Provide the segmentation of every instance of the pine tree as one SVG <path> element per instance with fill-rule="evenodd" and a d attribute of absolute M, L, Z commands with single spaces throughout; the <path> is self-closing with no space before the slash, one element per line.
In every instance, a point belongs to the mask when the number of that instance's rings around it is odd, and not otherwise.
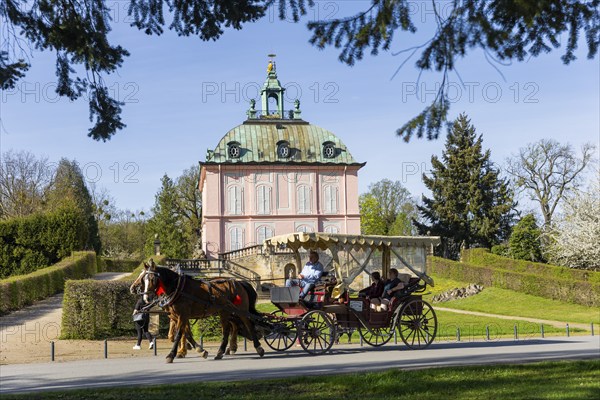
<path fill-rule="evenodd" d="M 414 222 L 420 234 L 442 235 L 443 242 L 440 254 L 449 258 L 457 258 L 461 247 L 465 248 L 476 247 L 489 247 L 507 238 L 514 215 L 513 211 L 514 203 L 507 182 L 499 177 L 499 171 L 493 168 L 489 150 L 482 151 L 482 135 L 477 136 L 475 130 L 466 115 L 462 114 L 454 123 L 451 131 L 448 136 L 441 160 L 432 155 L 432 177 L 423 175 L 424 184 L 432 193 L 432 198 L 423 197 L 423 205 L 417 207 L 424 220 L 424 223 Z"/>
<path fill-rule="evenodd" d="M 160 191 L 156 194 L 154 207 L 152 208 L 153 216 L 148 223 L 147 233 L 146 252 L 150 254 L 153 252 L 154 235 L 157 234 L 161 244 L 161 253 L 172 258 L 186 258 L 189 254 L 190 241 L 186 234 L 179 211 L 177 189 L 172 179 L 165 174 L 161 180 L 162 185 Z"/>

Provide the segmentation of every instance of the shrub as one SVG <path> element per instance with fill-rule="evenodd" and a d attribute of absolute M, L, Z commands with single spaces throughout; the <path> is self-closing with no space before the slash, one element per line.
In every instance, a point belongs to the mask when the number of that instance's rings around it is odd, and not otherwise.
<path fill-rule="evenodd" d="M 43 214 L 36 214 L 26 217 L 0 221 L 0 279 L 15 275 L 27 274 L 46 267 L 68 256 L 74 251 L 84 249 L 86 235 L 83 214 L 72 206 L 66 204 L 54 211 Z"/>
<path fill-rule="evenodd" d="M 492 254 L 487 249 L 465 249 L 462 254 L 462 260 L 468 263 L 480 266 L 490 267 L 522 273 L 532 274 L 550 279 L 567 280 L 574 280 L 600 284 L 600 272 L 587 271 L 567 268 L 548 264 L 521 260 L 517 260 Z"/>
<path fill-rule="evenodd" d="M 491 253 L 497 255 L 505 257 L 508 257 L 510 254 L 510 250 L 508 245 L 506 244 L 500 244 L 498 245 L 493 245 L 491 249 Z"/>
<path fill-rule="evenodd" d="M 6 279 L 0 280 L 0 315 L 21 308 L 34 302 L 63 291 L 66 280 L 87 278 L 95 274 L 96 270 L 96 256 L 94 252 L 76 252 L 71 256 L 50 267 L 39 270 L 26 275 L 13 276 Z"/>
<path fill-rule="evenodd" d="M 472 282 L 486 286 L 498 287 L 556 300 L 571 302 L 587 306 L 600 306 L 600 283 L 573 279 L 558 279 L 548 275 L 532 273 L 519 272 L 487 266 L 482 266 L 466 262 L 457 262 L 437 257 L 429 257 L 428 272 L 443 277 L 466 282 Z"/>
<path fill-rule="evenodd" d="M 510 256 L 517 259 L 532 261 L 543 261 L 540 238 L 541 236 L 541 232 L 537 225 L 533 214 L 528 214 L 521 219 L 515 226 L 509 239 Z"/>
<path fill-rule="evenodd" d="M 137 297 L 129 292 L 129 283 L 122 281 L 110 281 L 81 280 L 67 282 L 65 289 L 61 334 L 62 339 L 94 339 L 131 334 L 134 328 L 132 320 L 132 313 Z"/>
<path fill-rule="evenodd" d="M 97 281 L 93 280 L 69 281 L 65 287 L 61 335 L 62 339 L 94 339 L 127 335 L 131 335 L 134 331 L 134 326 L 132 320 L 132 312 L 137 298 L 129 292 L 129 288 L 134 279 L 138 276 L 143 267 L 143 263 L 139 263 L 138 267 L 129 275 L 116 281 Z M 160 332 L 168 330 L 168 319 L 161 318 Z M 157 263 L 163 262 L 164 256 L 153 257 Z M 106 262 L 106 258 L 99 263 Z"/>

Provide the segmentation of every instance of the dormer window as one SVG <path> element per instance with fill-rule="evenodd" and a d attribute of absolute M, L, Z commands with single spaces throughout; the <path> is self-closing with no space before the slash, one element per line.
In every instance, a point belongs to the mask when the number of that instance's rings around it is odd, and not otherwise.
<path fill-rule="evenodd" d="M 229 158 L 234 159 L 236 159 L 240 157 L 241 153 L 240 144 L 237 142 L 232 142 L 228 143 L 228 154 Z"/>
<path fill-rule="evenodd" d="M 280 158 L 286 158 L 290 157 L 291 152 L 290 150 L 289 143 L 286 141 L 281 141 L 277 143 L 277 156 Z"/>
<path fill-rule="evenodd" d="M 323 143 L 323 154 L 324 158 L 334 158 L 336 155 L 336 148 L 334 143 L 329 141 Z"/>

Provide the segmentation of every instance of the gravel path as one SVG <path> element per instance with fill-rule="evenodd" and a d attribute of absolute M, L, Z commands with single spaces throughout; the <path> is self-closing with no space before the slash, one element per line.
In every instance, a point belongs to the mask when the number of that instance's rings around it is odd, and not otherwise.
<path fill-rule="evenodd" d="M 9 314 L 0 318 L 0 364 L 20 362 L 47 361 L 48 357 L 48 349 L 51 341 L 59 340 L 61 330 L 62 308 L 63 294 L 61 293 Z M 130 273 L 115 273 L 107 272 L 97 274 L 91 279 L 100 280 L 116 280 Z M 66 343 L 71 341 L 63 341 Z"/>

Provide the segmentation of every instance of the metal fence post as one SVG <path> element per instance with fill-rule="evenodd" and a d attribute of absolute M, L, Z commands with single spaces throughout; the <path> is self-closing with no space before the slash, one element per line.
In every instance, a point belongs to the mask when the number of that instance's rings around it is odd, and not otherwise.
<path fill-rule="evenodd" d="M 489 327 L 490 326 L 486 325 L 486 340 L 488 341 L 490 340 Z"/>
<path fill-rule="evenodd" d="M 244 351 L 247 351 L 247 340 L 244 336 Z"/>
<path fill-rule="evenodd" d="M 108 342 L 106 338 L 104 341 L 104 358 L 107 359 L 108 357 Z"/>
<path fill-rule="evenodd" d="M 518 340 L 518 329 L 516 323 L 514 326 L 514 340 Z"/>
<path fill-rule="evenodd" d="M 201 335 L 200 338 L 200 348 L 203 349 L 203 335 Z"/>
<path fill-rule="evenodd" d="M 363 337 L 364 336 L 360 335 L 360 346 L 363 347 Z"/>
<path fill-rule="evenodd" d="M 544 326 L 545 325 L 541 324 L 541 337 L 543 338 L 545 337 L 544 330 Z"/>
<path fill-rule="evenodd" d="M 594 324 L 595 323 L 591 322 L 591 336 L 594 336 Z"/>
<path fill-rule="evenodd" d="M 53 341 L 51 341 L 51 361 L 55 361 L 55 342 Z"/>
<path fill-rule="evenodd" d="M 457 333 L 456 331 L 457 341 L 460 342 L 461 340 L 461 334 L 460 327 L 457 327 Z"/>
<path fill-rule="evenodd" d="M 567 337 L 571 337 L 570 336 L 569 324 L 567 322 L 566 327 L 566 331 Z"/>
<path fill-rule="evenodd" d="M 157 350 L 156 337 L 154 337 L 153 340 L 153 344 L 154 356 L 157 356 Z"/>
<path fill-rule="evenodd" d="M 395 344 L 399 343 L 397 341 L 397 331 L 398 330 L 394 329 L 394 344 Z M 362 341 L 362 336 L 361 339 Z"/>

